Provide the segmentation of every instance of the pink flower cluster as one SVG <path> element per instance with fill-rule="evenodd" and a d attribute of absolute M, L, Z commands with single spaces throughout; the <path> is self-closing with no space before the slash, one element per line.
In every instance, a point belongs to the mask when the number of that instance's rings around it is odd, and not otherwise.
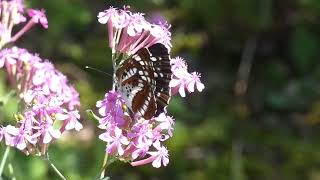
<path fill-rule="evenodd" d="M 124 100 L 118 92 L 114 91 L 109 91 L 105 96 L 104 100 L 97 102 L 97 107 L 102 118 L 99 118 L 99 128 L 106 131 L 98 137 L 107 143 L 106 148 L 107 153 L 124 161 L 130 161 L 132 166 L 136 166 L 151 163 L 155 167 L 165 166 L 169 163 L 168 150 L 161 144 L 173 135 L 174 119 L 162 112 L 159 116 L 146 119 L 139 117 L 131 117 L 134 115 L 129 115 L 130 110 L 128 110 Z M 157 43 L 161 43 L 165 45 L 170 52 L 171 44 L 171 34 L 168 29 L 169 25 L 158 25 L 147 22 L 142 13 L 131 13 L 126 7 L 123 9 L 117 9 L 112 7 L 98 14 L 98 21 L 102 24 L 106 24 L 108 32 L 109 41 L 109 45 L 112 50 L 113 55 L 113 63 L 115 72 L 118 66 L 116 62 L 121 56 L 120 63 L 125 63 L 127 58 L 133 55 L 142 48 L 147 48 Z M 178 57 L 170 60 L 172 74 L 172 78 L 169 84 L 172 94 L 179 92 L 182 97 L 187 96 L 185 91 L 194 92 L 196 87 L 200 92 L 204 89 L 204 85 L 200 80 L 200 74 L 196 72 L 190 73 L 187 70 L 187 64 L 182 58 Z"/>
<path fill-rule="evenodd" d="M 99 121 L 99 128 L 100 128 L 106 131 L 98 137 L 107 143 L 106 152 L 117 157 L 122 160 L 131 161 L 131 165 L 136 166 L 151 163 L 155 167 L 160 167 L 162 163 L 165 167 L 169 161 L 168 154 L 168 150 L 160 143 L 172 137 L 172 133 L 174 124 L 174 120 L 163 113 L 158 116 L 148 120 L 138 117 L 132 120 L 123 108 L 125 105 L 121 95 L 114 91 L 106 93 L 104 100 L 96 102 L 99 109 L 99 113 L 102 117 Z"/>
<path fill-rule="evenodd" d="M 26 10 L 25 6 L 24 5 L 23 0 L 1 0 L 0 3 L 0 48 L 4 46 L 6 44 L 10 42 L 14 42 L 30 29 L 34 24 L 39 23 L 45 28 L 48 28 L 48 22 L 43 10 L 28 9 Z M 24 25 L 24 27 L 17 32 L 14 36 L 11 35 L 13 27 L 16 25 L 26 21 L 26 17 L 23 15 L 27 11 L 28 15 L 32 18 Z"/>
<path fill-rule="evenodd" d="M 185 91 L 186 89 L 189 93 L 194 92 L 195 86 L 200 93 L 204 89 L 204 85 L 200 80 L 201 75 L 197 72 L 188 73 L 187 68 L 188 67 L 184 59 L 180 57 L 176 57 L 170 61 L 171 66 L 171 70 L 173 74 L 172 80 L 171 80 L 169 85 L 171 88 L 171 93 L 176 95 L 177 91 L 183 97 L 187 96 L 186 95 Z"/>
<path fill-rule="evenodd" d="M 44 61 L 37 55 L 31 54 L 25 49 L 13 47 L 0 51 L 0 68 L 4 68 L 7 72 L 8 78 L 13 87 L 15 87 L 19 98 L 24 102 L 25 110 L 20 114 L 16 114 L 16 118 L 17 122 L 15 126 L 9 125 L 0 129 L 0 140 L 3 136 L 7 145 L 13 146 L 21 150 L 27 154 L 38 154 L 43 155 L 46 151 L 49 143 L 58 138 L 66 130 L 74 129 L 78 131 L 83 128 L 79 121 L 80 117 L 79 112 L 74 108 L 80 104 L 78 92 L 73 87 L 69 85 L 67 79 L 62 73 L 55 69 L 53 65 L 46 60 Z"/>
<path fill-rule="evenodd" d="M 123 9 L 118 9 L 111 7 L 110 8 L 98 14 L 98 21 L 102 24 L 106 24 L 108 32 L 109 45 L 113 52 L 114 53 L 118 52 L 126 54 L 130 56 L 136 53 L 140 49 L 145 47 L 149 47 L 156 43 L 161 43 L 165 45 L 169 49 L 172 47 L 171 42 L 171 34 L 168 30 L 170 26 L 162 25 L 152 24 L 145 20 L 144 14 L 140 13 L 133 13 L 129 11 L 127 6 Z"/>

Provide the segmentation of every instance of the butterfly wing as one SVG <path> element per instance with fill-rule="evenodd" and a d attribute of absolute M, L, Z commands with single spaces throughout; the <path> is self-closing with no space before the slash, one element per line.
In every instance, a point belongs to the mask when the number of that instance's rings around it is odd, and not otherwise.
<path fill-rule="evenodd" d="M 154 116 L 156 116 L 165 111 L 165 109 L 169 102 L 170 98 L 170 92 L 169 83 L 172 75 L 169 56 L 167 48 L 161 44 L 156 44 L 148 48 L 144 48 L 140 49 L 137 53 L 127 60 L 120 66 L 116 73 L 118 81 L 118 90 L 122 95 L 124 99 L 126 104 L 133 113 L 137 113 L 146 119 L 150 119 Z"/>

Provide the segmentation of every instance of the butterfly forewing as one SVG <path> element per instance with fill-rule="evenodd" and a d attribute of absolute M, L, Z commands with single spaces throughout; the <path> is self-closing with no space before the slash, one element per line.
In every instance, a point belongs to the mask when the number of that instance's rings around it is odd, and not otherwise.
<path fill-rule="evenodd" d="M 136 113 L 146 119 L 150 119 L 154 116 L 156 116 L 165 111 L 165 109 L 169 102 L 170 98 L 170 92 L 169 83 L 172 75 L 169 56 L 167 48 L 161 44 L 156 44 L 147 49 L 145 48 L 140 49 L 137 53 L 121 64 L 120 68 L 116 71 L 117 81 L 117 87 L 125 101 L 126 104 L 135 115 Z"/>

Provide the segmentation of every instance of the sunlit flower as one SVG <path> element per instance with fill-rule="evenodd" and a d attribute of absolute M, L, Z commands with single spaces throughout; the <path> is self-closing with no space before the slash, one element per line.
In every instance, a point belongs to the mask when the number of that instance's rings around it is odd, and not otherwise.
<path fill-rule="evenodd" d="M 169 162 L 169 157 L 168 151 L 166 147 L 162 146 L 161 145 L 159 141 L 156 141 L 153 145 L 153 147 L 158 151 L 150 151 L 146 153 L 152 156 L 145 159 L 137 161 L 132 162 L 131 165 L 133 166 L 137 166 L 146 165 L 144 164 L 152 163 L 152 166 L 156 168 L 158 168 L 162 166 L 160 165 L 166 166 Z"/>
<path fill-rule="evenodd" d="M 64 131 L 74 129 L 78 131 L 83 128 L 79 121 L 80 117 L 79 112 L 74 108 L 80 104 L 78 94 L 74 88 L 68 84 L 67 78 L 50 63 L 47 60 L 43 61 L 38 55 L 29 53 L 27 50 L 15 47 L 14 47 L 0 51 L 0 61 L 4 61 L 2 67 L 6 72 L 11 85 L 16 89 L 18 96 L 25 105 L 26 108 L 23 113 L 16 115 L 17 122 L 15 126 L 9 125 L 1 130 L 7 144 L 15 147 L 27 154 L 36 153 L 35 149 L 39 148 L 40 155 L 43 155 L 46 151 L 48 146 L 46 145 L 59 138 Z M 57 122 L 62 120 L 62 123 Z"/>
<path fill-rule="evenodd" d="M 205 87 L 203 83 L 200 80 L 201 75 L 199 73 L 195 72 L 194 72 L 190 74 L 187 70 L 187 65 L 183 58 L 179 57 L 172 59 L 170 63 L 171 65 L 171 69 L 173 74 L 172 79 L 169 84 L 171 88 L 171 93 L 174 94 L 179 93 L 181 97 L 185 97 L 186 95 L 186 89 L 189 93 L 194 92 L 194 89 L 195 85 L 200 93 Z"/>
<path fill-rule="evenodd" d="M 156 121 L 160 123 L 158 126 L 162 130 L 167 130 L 169 135 L 172 136 L 173 131 L 173 127 L 175 123 L 174 124 L 174 119 L 172 117 L 168 116 L 165 113 L 161 113 L 159 116 L 154 118 L 155 120 Z"/>
<path fill-rule="evenodd" d="M 116 127 L 113 130 L 100 135 L 99 138 L 104 141 L 108 143 L 106 151 L 111 154 L 116 152 L 120 155 L 123 155 L 124 152 L 123 145 L 128 145 L 129 143 L 128 139 L 122 134 L 122 130 L 120 128 Z"/>
<path fill-rule="evenodd" d="M 187 88 L 189 91 L 190 92 L 194 92 L 194 88 L 196 85 L 197 90 L 200 92 L 204 89 L 204 85 L 200 80 L 201 75 L 198 73 L 197 72 L 193 72 L 192 74 L 191 72 L 191 76 L 188 83 Z"/>
<path fill-rule="evenodd" d="M 78 131 L 82 129 L 83 127 L 81 123 L 79 122 L 80 116 L 79 111 L 76 110 L 74 111 L 69 112 L 67 116 L 68 116 L 66 120 L 65 121 L 65 125 L 66 123 L 65 129 L 68 130 L 74 129 Z"/>
<path fill-rule="evenodd" d="M 152 163 L 152 166 L 157 168 L 161 166 L 166 166 L 169 162 L 168 149 L 161 144 L 173 136 L 174 125 L 174 121 L 173 117 L 167 115 L 166 112 L 160 113 L 149 119 L 145 119 L 132 112 L 131 107 L 135 98 L 122 97 L 120 93 L 116 91 L 119 82 L 114 79 L 114 83 L 113 90 L 106 93 L 104 99 L 97 102 L 97 106 L 100 117 L 96 117 L 99 122 L 98 127 L 104 132 L 98 137 L 102 140 L 106 142 L 106 153 L 123 161 L 130 161 L 132 166 L 137 166 Z M 98 20 L 100 24 L 105 24 L 108 31 L 109 47 L 112 49 L 114 70 L 116 71 L 120 64 L 125 63 L 127 59 L 136 54 L 141 48 L 148 48 L 157 43 L 161 43 L 167 48 L 169 53 L 172 46 L 171 39 L 170 25 L 163 21 L 157 24 L 150 23 L 144 18 L 144 14 L 140 13 L 132 13 L 127 7 L 120 9 L 110 7 L 110 8 L 98 14 Z M 186 97 L 186 92 L 194 92 L 194 86 L 199 91 L 203 90 L 204 86 L 200 80 L 200 74 L 196 72 L 189 73 L 186 61 L 180 57 L 170 59 L 171 70 L 172 72 L 171 80 L 168 85 L 171 89 L 171 96 L 178 92 L 182 97 Z M 162 85 L 157 84 L 157 88 Z M 156 59 L 151 60 L 156 62 Z"/>
<path fill-rule="evenodd" d="M 128 55 L 132 55 L 136 53 L 140 49 L 144 47 L 149 47 L 156 43 L 162 43 L 169 48 L 171 48 L 171 34 L 167 29 L 171 26 L 165 25 L 152 24 L 146 21 L 142 13 L 133 13 L 125 9 L 118 9 L 111 7 L 110 8 L 98 14 L 98 21 L 102 24 L 106 24 L 108 32 L 109 44 L 114 53 L 124 53 Z"/>
<path fill-rule="evenodd" d="M 152 155 L 150 156 L 155 158 L 152 163 L 152 166 L 158 168 L 163 164 L 165 167 L 169 162 L 168 153 L 168 149 L 167 151 L 166 147 L 162 146 L 161 145 L 159 141 L 158 141 L 153 144 L 153 146 L 159 151 L 153 152 L 148 152 L 148 154 Z"/>

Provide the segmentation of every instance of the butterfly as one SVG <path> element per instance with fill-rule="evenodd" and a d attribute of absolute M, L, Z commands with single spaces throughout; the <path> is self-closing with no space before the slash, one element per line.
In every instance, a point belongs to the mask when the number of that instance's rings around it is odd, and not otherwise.
<path fill-rule="evenodd" d="M 121 95 L 124 100 L 126 105 L 132 114 L 141 116 L 146 119 L 150 119 L 155 116 L 157 116 L 163 112 L 166 112 L 166 108 L 170 100 L 171 94 L 169 84 L 172 75 L 169 55 L 168 50 L 163 44 L 158 43 L 147 48 L 143 48 L 137 51 L 137 53 L 133 55 L 126 60 L 119 64 L 119 66 L 116 70 L 116 89 Z"/>

